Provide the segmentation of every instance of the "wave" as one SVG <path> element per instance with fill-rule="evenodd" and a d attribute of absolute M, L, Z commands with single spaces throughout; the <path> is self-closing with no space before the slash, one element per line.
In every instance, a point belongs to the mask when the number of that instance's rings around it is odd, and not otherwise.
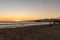
<path fill-rule="evenodd" d="M 10 23 L 2 22 L 4 23 L 0 23 L 0 28 L 13 28 L 20 27 L 24 27 L 34 25 L 40 25 L 51 24 L 48 22 L 20 22 Z"/>

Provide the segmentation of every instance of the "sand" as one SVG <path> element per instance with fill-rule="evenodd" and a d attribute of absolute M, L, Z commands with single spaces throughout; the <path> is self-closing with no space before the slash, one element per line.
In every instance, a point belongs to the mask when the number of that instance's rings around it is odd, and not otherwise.
<path fill-rule="evenodd" d="M 60 40 L 60 24 L 55 24 L 57 25 L 53 25 L 51 28 L 49 25 L 39 25 L 26 27 L 14 28 L 12 28 L 0 29 L 0 40 Z"/>

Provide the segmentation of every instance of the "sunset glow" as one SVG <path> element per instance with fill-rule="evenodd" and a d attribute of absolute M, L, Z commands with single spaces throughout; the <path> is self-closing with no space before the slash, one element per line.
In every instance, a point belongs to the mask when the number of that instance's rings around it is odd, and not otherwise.
<path fill-rule="evenodd" d="M 20 21 L 33 20 L 40 19 L 51 18 L 55 18 L 60 17 L 60 0 L 0 0 L 0 21 Z"/>
<path fill-rule="evenodd" d="M 17 20 L 13 20 L 16 21 L 22 21 L 18 19 L 15 19 Z"/>

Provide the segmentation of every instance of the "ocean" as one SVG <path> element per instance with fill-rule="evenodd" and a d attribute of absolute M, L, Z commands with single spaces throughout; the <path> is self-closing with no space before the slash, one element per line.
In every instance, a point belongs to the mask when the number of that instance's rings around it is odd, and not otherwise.
<path fill-rule="evenodd" d="M 50 22 L 0 22 L 0 28 L 11 28 L 22 27 L 30 26 L 35 25 L 43 25 L 50 24 Z"/>

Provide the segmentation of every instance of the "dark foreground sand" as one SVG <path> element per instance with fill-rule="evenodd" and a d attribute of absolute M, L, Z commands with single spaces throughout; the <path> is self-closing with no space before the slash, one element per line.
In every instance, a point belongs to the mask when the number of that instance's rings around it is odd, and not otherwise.
<path fill-rule="evenodd" d="M 49 25 L 45 25 L 37 26 L 26 27 L 22 28 L 24 27 L 18 28 L 14 28 L 4 29 L 0 29 L 0 40 L 60 40 L 60 24 L 56 24 L 58 25 L 54 25 L 53 27 L 49 27 Z"/>

